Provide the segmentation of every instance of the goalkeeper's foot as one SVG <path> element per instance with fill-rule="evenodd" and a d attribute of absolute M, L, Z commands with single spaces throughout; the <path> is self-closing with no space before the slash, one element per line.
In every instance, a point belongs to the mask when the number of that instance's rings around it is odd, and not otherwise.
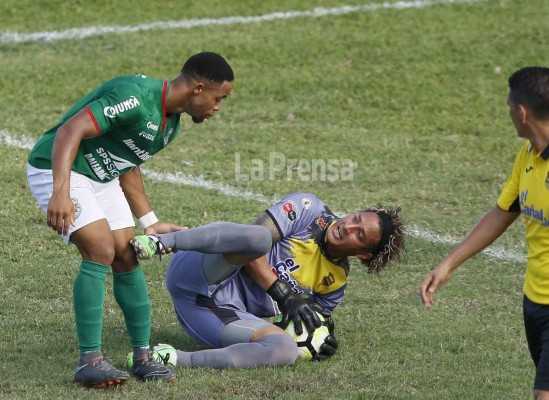
<path fill-rule="evenodd" d="M 151 259 L 155 255 L 160 255 L 165 253 L 165 249 L 163 245 L 158 237 L 153 235 L 139 235 L 131 239 L 130 242 L 136 253 L 138 259 L 143 260 L 147 260 Z"/>
<path fill-rule="evenodd" d="M 124 384 L 130 377 L 128 373 L 118 370 L 108 363 L 106 358 L 101 358 L 100 360 L 94 363 L 88 363 L 77 366 L 74 375 L 75 382 L 83 386 L 97 388 L 113 386 Z"/>
<path fill-rule="evenodd" d="M 172 346 L 168 344 L 164 344 L 160 343 L 152 349 L 150 356 L 153 360 L 160 364 L 164 365 L 168 367 L 175 367 L 177 364 L 177 358 L 176 349 Z M 129 371 L 131 371 L 133 364 L 133 352 L 129 352 L 127 356 L 125 364 L 125 368 Z"/>
<path fill-rule="evenodd" d="M 176 349 L 172 346 L 168 344 L 159 343 L 158 345 L 153 347 L 151 355 L 156 361 L 166 366 L 173 367 L 177 366 L 177 356 Z"/>

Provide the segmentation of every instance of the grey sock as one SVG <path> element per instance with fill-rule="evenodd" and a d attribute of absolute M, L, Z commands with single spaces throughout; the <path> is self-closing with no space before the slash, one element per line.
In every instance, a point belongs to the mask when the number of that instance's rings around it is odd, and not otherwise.
<path fill-rule="evenodd" d="M 254 368 L 264 366 L 276 366 L 289 365 L 295 362 L 297 355 L 297 345 L 294 339 L 285 334 L 272 334 L 260 338 L 256 342 L 242 343 L 232 345 L 224 348 L 198 351 L 196 352 L 187 352 L 177 351 L 177 365 L 182 366 L 207 367 L 219 369 L 234 368 Z"/>
<path fill-rule="evenodd" d="M 191 356 L 192 352 L 185 352 L 180 350 L 176 350 L 177 360 L 177 366 L 186 366 L 191 364 Z"/>
<path fill-rule="evenodd" d="M 271 233 L 267 228 L 259 225 L 253 225 L 239 224 L 227 222 L 216 222 L 207 225 L 191 229 L 156 235 L 166 248 L 170 248 L 174 251 L 181 250 L 195 251 L 208 254 L 226 254 L 230 253 L 247 254 L 265 254 L 270 250 L 272 242 Z"/>

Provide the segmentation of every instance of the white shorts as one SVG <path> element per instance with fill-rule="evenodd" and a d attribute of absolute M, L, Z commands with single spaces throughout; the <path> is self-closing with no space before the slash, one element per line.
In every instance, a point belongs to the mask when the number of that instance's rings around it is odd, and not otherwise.
<path fill-rule="evenodd" d="M 70 196 L 76 209 L 75 216 L 75 226 L 70 225 L 68 235 L 63 235 L 64 240 L 68 243 L 71 233 L 91 223 L 105 218 L 112 231 L 135 226 L 131 210 L 120 185 L 118 178 L 106 183 L 99 183 L 71 170 L 70 185 Z M 38 169 L 27 163 L 27 178 L 30 189 L 42 210 L 47 213 L 48 204 L 53 192 L 53 177 L 52 170 Z"/>

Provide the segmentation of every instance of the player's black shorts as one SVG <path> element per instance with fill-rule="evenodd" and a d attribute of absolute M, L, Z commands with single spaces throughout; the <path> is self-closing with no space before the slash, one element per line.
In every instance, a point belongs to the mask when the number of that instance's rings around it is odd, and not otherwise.
<path fill-rule="evenodd" d="M 525 330 L 530 353 L 536 367 L 536 373 L 534 389 L 543 390 L 549 390 L 549 305 L 542 305 L 533 302 L 524 295 L 523 306 L 523 311 Z"/>

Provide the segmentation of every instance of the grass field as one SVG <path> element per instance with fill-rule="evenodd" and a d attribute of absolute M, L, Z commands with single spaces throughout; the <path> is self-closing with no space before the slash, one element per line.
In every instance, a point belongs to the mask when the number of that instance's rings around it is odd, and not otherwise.
<path fill-rule="evenodd" d="M 417 289 L 423 277 L 495 202 L 521 144 L 506 113 L 507 77 L 520 66 L 549 64 L 546 42 L 548 0 L 426 1 L 266 0 L 178 2 L 114 1 L 4 0 L 0 4 L 0 243 L 0 399 L 106 398 L 217 399 L 523 399 L 531 397 L 534 368 L 528 354 L 521 321 L 522 285 L 525 264 L 522 223 L 516 223 L 494 246 L 490 254 L 479 255 L 462 267 L 439 293 L 433 310 L 421 307 Z M 379 203 L 401 206 L 411 231 L 405 258 L 378 277 L 370 276 L 354 260 L 346 299 L 334 316 L 341 350 L 328 363 L 300 363 L 288 368 L 221 371 L 179 368 L 176 385 L 132 382 L 119 389 L 91 391 L 74 386 L 72 372 L 78 356 L 72 310 L 72 284 L 80 260 L 75 248 L 66 246 L 47 226 L 27 187 L 25 170 L 28 147 L 78 98 L 103 81 L 120 74 L 141 73 L 159 78 L 174 77 L 188 56 L 203 50 L 217 51 L 226 57 L 235 70 L 234 92 L 213 120 L 199 126 L 184 117 L 182 137 L 147 164 L 147 192 L 160 218 L 193 226 L 217 220 L 251 222 L 272 200 L 298 190 L 315 193 L 341 214 Z M 168 342 L 187 350 L 203 348 L 179 329 L 163 280 L 167 258 L 144 263 L 153 306 L 152 342 Z M 109 281 L 103 335 L 104 353 L 120 367 L 130 347 Z M 354 167 L 352 180 L 320 180 L 297 174 L 300 160 L 352 160 Z M 237 179 L 237 156 L 240 174 L 249 174 L 258 160 L 267 165 L 273 153 L 285 155 L 289 170 L 254 180 Z M 103 34 L 98 27 L 116 27 Z M 78 37 L 85 27 L 90 36 Z"/>

